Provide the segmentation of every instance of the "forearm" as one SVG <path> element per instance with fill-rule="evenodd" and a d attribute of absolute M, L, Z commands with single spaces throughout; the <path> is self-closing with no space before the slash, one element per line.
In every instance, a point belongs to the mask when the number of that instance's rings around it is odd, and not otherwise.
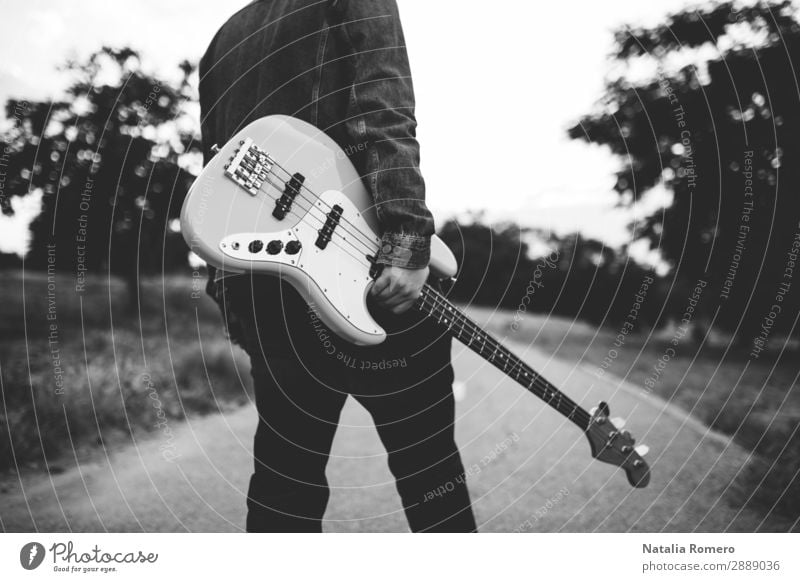
<path fill-rule="evenodd" d="M 405 43 L 396 4 L 393 0 L 340 2 L 342 28 L 353 50 L 354 83 L 351 87 L 346 127 L 351 140 L 365 146 L 362 171 L 365 184 L 373 198 L 384 235 L 378 257 L 378 263 L 409 268 L 427 267 L 430 255 L 430 238 L 434 231 L 434 221 L 425 203 L 425 184 L 419 169 L 419 145 L 416 138 L 415 100 Z"/>

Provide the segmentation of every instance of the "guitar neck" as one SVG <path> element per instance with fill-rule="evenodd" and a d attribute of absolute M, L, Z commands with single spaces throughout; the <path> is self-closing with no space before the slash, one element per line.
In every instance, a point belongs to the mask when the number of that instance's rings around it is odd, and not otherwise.
<path fill-rule="evenodd" d="M 555 409 L 585 431 L 589 428 L 591 415 L 539 374 L 469 318 L 464 313 L 430 285 L 425 285 L 415 307 L 448 329 L 450 334 L 466 346 Z"/>

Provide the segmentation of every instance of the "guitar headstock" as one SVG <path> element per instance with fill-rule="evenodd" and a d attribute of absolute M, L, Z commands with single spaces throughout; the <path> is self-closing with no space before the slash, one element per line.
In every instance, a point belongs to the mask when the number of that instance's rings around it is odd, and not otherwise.
<path fill-rule="evenodd" d="M 622 430 L 622 426 L 617 427 L 609 416 L 610 411 L 607 403 L 602 402 L 592 412 L 589 425 L 585 432 L 590 444 L 592 456 L 598 460 L 621 467 L 625 471 L 630 484 L 635 487 L 640 488 L 646 487 L 649 482 L 650 476 L 649 467 L 642 457 L 646 452 L 647 447 L 642 445 L 635 447 L 635 440 L 627 430 Z"/>

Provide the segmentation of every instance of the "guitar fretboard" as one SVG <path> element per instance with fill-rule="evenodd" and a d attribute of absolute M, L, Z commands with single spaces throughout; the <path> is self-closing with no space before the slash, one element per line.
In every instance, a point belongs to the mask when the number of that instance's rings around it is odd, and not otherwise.
<path fill-rule="evenodd" d="M 448 329 L 450 334 L 466 346 L 555 409 L 586 432 L 592 419 L 589 413 L 554 386 L 469 318 L 441 294 L 429 285 L 425 285 L 416 304 L 418 309 Z"/>

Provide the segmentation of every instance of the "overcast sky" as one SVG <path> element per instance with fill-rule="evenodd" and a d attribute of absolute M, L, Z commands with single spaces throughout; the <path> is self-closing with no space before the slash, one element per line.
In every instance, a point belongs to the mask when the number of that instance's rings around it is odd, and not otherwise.
<path fill-rule="evenodd" d="M 650 24 L 687 5 L 686 0 L 618 0 L 563 2 L 448 0 L 399 0 L 415 86 L 423 171 L 428 187 L 428 203 L 439 221 L 467 209 L 486 209 L 489 219 L 513 219 L 526 226 L 544 227 L 562 234 L 577 230 L 617 246 L 627 240 L 625 223 L 648 212 L 649 207 L 631 211 L 614 208 L 613 173 L 618 163 L 603 149 L 566 139 L 565 129 L 590 110 L 601 95 L 613 29 L 623 23 Z M 49 1 L 45 0 L 0 0 L 4 29 L 0 42 L 0 100 L 12 96 L 44 98 L 56 95 L 66 81 L 54 68 L 67 57 L 84 56 L 104 44 L 139 48 L 148 67 L 167 73 L 183 58 L 197 61 L 220 24 L 249 0 L 141 0 L 124 4 L 102 0 Z M 14 221 L 0 217 L 0 251 L 24 249 L 25 220 L 36 212 L 36 204 L 28 204 Z"/>

